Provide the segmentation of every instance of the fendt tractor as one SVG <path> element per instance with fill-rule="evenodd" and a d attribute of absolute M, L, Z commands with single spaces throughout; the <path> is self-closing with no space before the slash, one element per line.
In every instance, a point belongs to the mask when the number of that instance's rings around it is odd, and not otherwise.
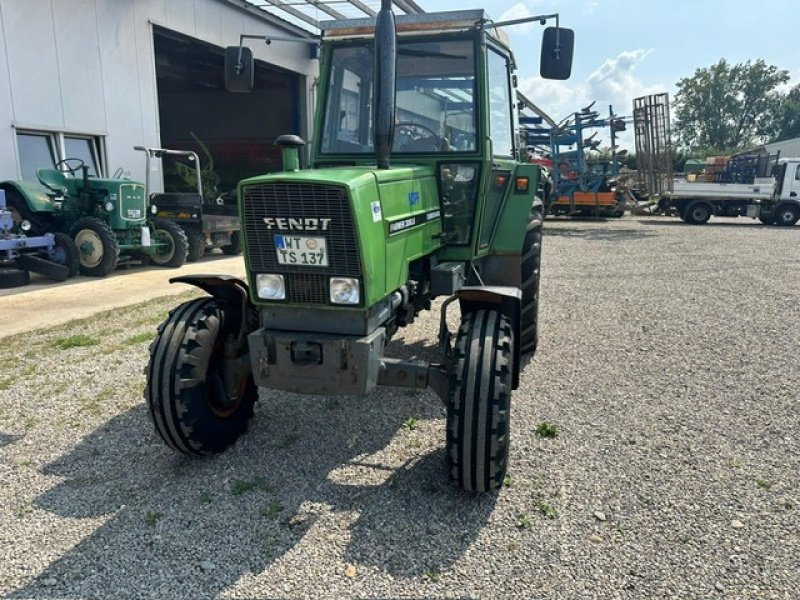
<path fill-rule="evenodd" d="M 171 280 L 197 286 L 211 295 L 179 305 L 161 326 L 151 349 L 145 394 L 156 431 L 173 450 L 192 455 L 221 453 L 244 433 L 253 414 L 258 387 L 304 394 L 366 394 L 379 385 L 433 389 L 446 404 L 446 458 L 452 478 L 465 490 L 483 492 L 501 487 L 507 470 L 511 392 L 518 386 L 521 356 L 536 351 L 543 202 L 538 196 L 541 167 L 523 161 L 516 128 L 514 57 L 499 27 L 520 22 L 491 23 L 482 10 L 393 17 L 390 0 L 384 0 L 376 19 L 322 22 L 321 77 L 310 168 L 300 169 L 301 138 L 288 134 L 275 141 L 283 150 L 283 171 L 247 179 L 237 185 L 248 282 L 226 276 L 186 276 Z M 439 337 L 443 360 L 437 364 L 385 357 L 383 351 L 395 331 L 409 324 L 438 297 L 442 297 Z M 557 14 L 526 19 L 557 23 L 544 31 L 540 70 L 543 77 L 567 79 L 571 68 L 574 33 L 558 26 Z M 252 53 L 241 45 L 227 50 L 226 78 L 229 90 L 246 91 L 252 88 Z M 461 323 L 453 341 L 445 318 L 454 301 L 460 304 Z"/>

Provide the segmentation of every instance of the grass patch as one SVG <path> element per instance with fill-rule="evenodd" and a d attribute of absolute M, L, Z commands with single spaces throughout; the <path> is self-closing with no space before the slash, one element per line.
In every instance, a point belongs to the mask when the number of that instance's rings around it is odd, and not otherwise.
<path fill-rule="evenodd" d="M 404 425 L 408 430 L 412 431 L 416 430 L 418 426 L 419 420 L 417 417 L 411 417 L 405 421 Z"/>
<path fill-rule="evenodd" d="M 558 436 L 558 428 L 556 424 L 545 421 L 536 426 L 535 432 L 539 437 L 544 438 L 554 438 Z"/>
<path fill-rule="evenodd" d="M 9 377 L 8 378 L 4 378 L 0 379 L 0 391 L 4 391 L 9 389 L 13 384 L 15 382 L 15 378 Z"/>
<path fill-rule="evenodd" d="M 503 487 L 509 488 L 512 487 L 513 483 L 511 475 L 507 474 L 504 478 L 503 483 Z"/>
<path fill-rule="evenodd" d="M 515 526 L 519 529 L 526 529 L 532 525 L 532 521 L 528 515 L 524 513 L 518 514 L 516 519 Z"/>
<path fill-rule="evenodd" d="M 139 333 L 128 338 L 123 341 L 123 345 L 127 346 L 131 346 L 140 344 L 145 342 L 149 342 L 153 340 L 156 334 L 150 332 Z"/>
<path fill-rule="evenodd" d="M 234 482 L 231 487 L 231 493 L 234 495 L 241 495 L 254 490 L 261 491 L 267 493 L 273 490 L 264 477 L 258 476 L 248 480 L 238 480 Z"/>
<path fill-rule="evenodd" d="M 210 494 L 206 493 L 208 492 L 203 492 L 199 497 L 199 499 L 200 503 L 205 504 L 211 504 L 213 500 Z"/>
<path fill-rule="evenodd" d="M 424 578 L 433 583 L 435 583 L 439 581 L 441 574 L 437 567 L 431 567 L 424 573 Z"/>
<path fill-rule="evenodd" d="M 537 503 L 536 507 L 540 514 L 548 518 L 554 519 L 558 517 L 558 513 L 556 509 L 550 505 L 547 501 L 541 500 Z"/>
<path fill-rule="evenodd" d="M 28 502 L 29 503 L 24 503 L 15 507 L 13 510 L 14 515 L 18 518 L 21 519 L 32 513 L 34 509 L 32 504 Z"/>
<path fill-rule="evenodd" d="M 264 507 L 260 511 L 261 515 L 271 519 L 271 520 L 275 520 L 284 509 L 283 505 L 277 501 L 273 501 Z"/>
<path fill-rule="evenodd" d="M 772 484 L 768 481 L 761 479 L 756 479 L 755 482 L 757 486 L 761 489 L 767 490 L 767 491 L 771 490 L 772 486 Z"/>
<path fill-rule="evenodd" d="M 63 338 L 56 339 L 53 343 L 53 346 L 62 350 L 66 350 L 71 348 L 92 346 L 100 344 L 99 340 L 93 337 L 82 334 L 78 334 Z"/>
<path fill-rule="evenodd" d="M 147 525 L 151 527 L 155 527 L 159 520 L 164 517 L 163 513 L 156 511 L 147 511 L 144 518 Z"/>

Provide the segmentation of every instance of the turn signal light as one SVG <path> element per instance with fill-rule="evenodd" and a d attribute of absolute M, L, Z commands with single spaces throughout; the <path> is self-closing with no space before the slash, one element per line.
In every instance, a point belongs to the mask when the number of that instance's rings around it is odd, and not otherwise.
<path fill-rule="evenodd" d="M 529 190 L 529 177 L 517 177 L 515 183 L 515 188 L 517 192 L 523 193 Z"/>

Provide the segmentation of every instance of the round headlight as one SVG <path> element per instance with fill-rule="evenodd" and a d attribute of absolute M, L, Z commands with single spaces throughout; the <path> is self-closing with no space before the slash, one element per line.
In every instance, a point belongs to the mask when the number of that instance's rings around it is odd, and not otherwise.
<path fill-rule="evenodd" d="M 151 214 L 156 215 L 158 212 L 158 208 L 157 206 L 153 204 L 150 208 Z"/>
<path fill-rule="evenodd" d="M 358 304 L 360 301 L 360 283 L 358 279 L 354 278 L 330 278 L 330 302 L 337 304 Z"/>
<path fill-rule="evenodd" d="M 20 226 L 19 226 L 21 230 L 26 232 L 30 231 L 31 227 L 31 223 L 27 220 L 23 220 L 20 224 Z"/>
<path fill-rule="evenodd" d="M 271 274 L 258 274 L 256 277 L 256 284 L 258 297 L 267 300 L 284 300 L 286 296 L 285 291 L 285 281 L 283 275 Z"/>
<path fill-rule="evenodd" d="M 110 201 L 107 201 L 104 205 L 105 210 L 108 212 L 113 212 L 114 208 L 114 204 Z"/>

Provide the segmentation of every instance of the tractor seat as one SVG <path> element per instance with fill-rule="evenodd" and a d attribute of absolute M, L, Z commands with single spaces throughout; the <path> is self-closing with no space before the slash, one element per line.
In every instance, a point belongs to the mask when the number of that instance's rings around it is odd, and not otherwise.
<path fill-rule="evenodd" d="M 40 168 L 36 170 L 37 177 L 40 183 L 57 194 L 60 195 L 67 195 L 67 182 L 65 174 L 59 170 L 48 168 Z"/>

